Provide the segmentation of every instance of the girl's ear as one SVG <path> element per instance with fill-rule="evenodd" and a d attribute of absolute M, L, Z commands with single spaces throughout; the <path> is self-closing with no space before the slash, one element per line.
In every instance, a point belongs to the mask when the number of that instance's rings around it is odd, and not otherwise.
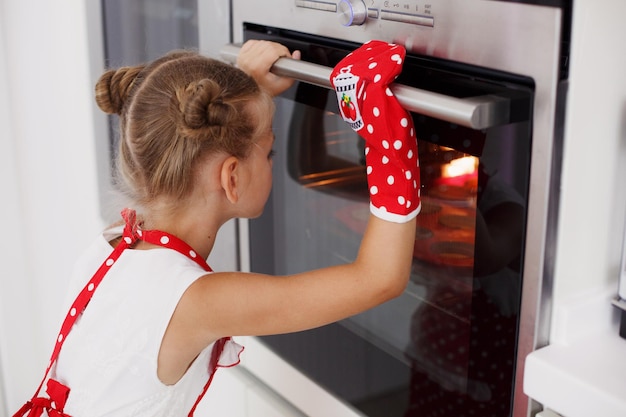
<path fill-rule="evenodd" d="M 239 199 L 239 194 L 238 190 L 240 185 L 240 162 L 235 156 L 230 156 L 222 163 L 220 176 L 221 184 L 227 198 L 232 204 L 236 204 Z"/>

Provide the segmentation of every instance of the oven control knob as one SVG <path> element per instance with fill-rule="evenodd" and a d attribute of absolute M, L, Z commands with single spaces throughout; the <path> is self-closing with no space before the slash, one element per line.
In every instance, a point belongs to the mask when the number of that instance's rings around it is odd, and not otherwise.
<path fill-rule="evenodd" d="M 363 0 L 341 0 L 338 4 L 338 12 L 340 21 L 342 25 L 347 26 L 361 25 L 365 22 L 367 15 L 367 8 Z"/>

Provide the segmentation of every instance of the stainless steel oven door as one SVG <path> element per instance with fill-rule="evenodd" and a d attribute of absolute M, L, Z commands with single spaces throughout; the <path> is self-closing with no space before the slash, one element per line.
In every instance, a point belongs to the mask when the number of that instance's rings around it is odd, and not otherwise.
<path fill-rule="evenodd" d="M 480 1 L 450 2 L 429 6 L 436 23 L 430 28 L 383 20 L 384 2 L 371 2 L 367 10 L 378 9 L 378 18 L 369 18 L 362 27 L 337 28 L 331 12 L 310 7 L 322 2 L 269 1 L 257 6 L 233 3 L 235 42 L 251 38 L 273 39 L 305 52 L 304 62 L 279 61 L 274 70 L 302 80 L 278 99 L 274 128 L 278 143 L 274 190 L 262 219 L 240 223 L 242 269 L 284 274 L 351 260 L 357 248 L 367 204 L 359 138 L 338 122 L 336 103 L 328 93 L 327 73 L 342 56 L 371 37 L 405 44 L 410 56 L 394 90 L 403 104 L 412 111 L 417 128 L 422 166 L 424 204 L 416 234 L 415 259 L 410 284 L 403 296 L 372 311 L 315 331 L 261 339 L 263 344 L 360 415 L 377 416 L 446 415 L 473 412 L 483 415 L 527 415 L 530 406 L 522 391 L 523 357 L 545 338 L 546 306 L 541 296 L 550 270 L 548 225 L 550 221 L 553 166 L 552 152 L 560 146 L 556 130 L 559 86 L 560 9 Z M 491 229 L 504 229 L 516 226 L 492 247 L 510 253 L 505 263 L 493 263 L 497 256 L 480 245 Z M 222 51 L 231 61 L 238 51 L 230 45 Z M 523 28 L 536 23 L 541 30 L 528 34 Z M 274 388 L 284 393 L 290 389 L 277 383 Z M 510 40 L 520 35 L 513 49 Z"/>

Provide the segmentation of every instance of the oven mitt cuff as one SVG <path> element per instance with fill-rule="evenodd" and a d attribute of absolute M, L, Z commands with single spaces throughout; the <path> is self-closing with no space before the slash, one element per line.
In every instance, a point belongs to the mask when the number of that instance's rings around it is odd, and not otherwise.
<path fill-rule="evenodd" d="M 389 84 L 400 74 L 406 52 L 402 46 L 374 40 L 365 44 L 340 61 L 331 74 L 330 81 L 336 92 L 342 118 L 367 142 L 365 150 L 371 213 L 384 220 L 400 223 L 406 222 L 414 218 L 420 212 L 420 178 L 416 136 L 411 116 L 399 103 L 389 88 Z"/>

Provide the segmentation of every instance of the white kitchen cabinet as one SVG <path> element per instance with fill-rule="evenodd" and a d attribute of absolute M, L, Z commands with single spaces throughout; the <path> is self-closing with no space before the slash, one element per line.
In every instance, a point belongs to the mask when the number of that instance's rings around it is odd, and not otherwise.
<path fill-rule="evenodd" d="M 239 375 L 237 368 L 231 369 L 219 369 L 216 374 L 210 388 L 199 405 L 196 414 L 198 417 L 214 415 L 237 417 L 247 417 L 245 398 L 248 387 Z"/>
<path fill-rule="evenodd" d="M 544 406 L 566 417 L 623 417 L 626 413 L 626 382 L 625 373 L 626 341 L 618 337 L 618 311 L 610 302 L 617 294 L 617 279 L 620 269 L 623 223 L 626 204 L 626 189 L 623 185 L 626 177 L 626 150 L 625 145 L 626 132 L 626 55 L 619 52 L 618 40 L 626 36 L 623 17 L 626 12 L 626 2 L 615 0 L 576 0 L 573 8 L 570 72 L 561 186 L 558 245 L 556 249 L 550 345 L 531 353 L 526 360 L 525 392 Z"/>
<path fill-rule="evenodd" d="M 216 415 L 234 417 L 306 417 L 301 412 L 279 395 L 257 379 L 241 366 L 231 368 L 219 369 L 209 390 L 195 413 L 199 417 Z"/>
<path fill-rule="evenodd" d="M 305 415 L 279 395 L 260 382 L 257 382 L 250 385 L 247 391 L 247 395 L 246 399 L 247 405 L 247 417 L 305 417 Z"/>

